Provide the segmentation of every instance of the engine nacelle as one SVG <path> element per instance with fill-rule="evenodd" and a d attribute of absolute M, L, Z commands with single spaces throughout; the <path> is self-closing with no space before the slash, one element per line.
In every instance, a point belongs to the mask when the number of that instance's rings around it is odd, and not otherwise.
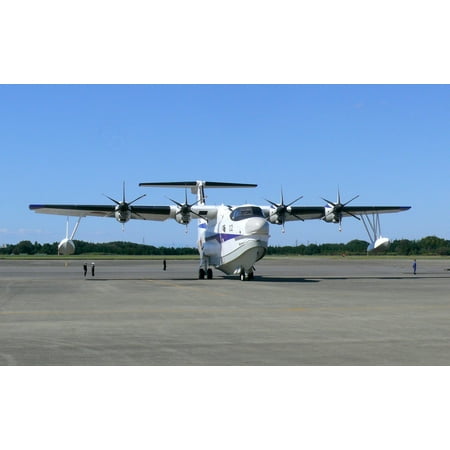
<path fill-rule="evenodd" d="M 328 223 L 338 223 L 340 222 L 339 217 L 337 214 L 330 212 L 332 213 L 327 213 L 323 218 L 324 221 Z"/>
<path fill-rule="evenodd" d="M 339 223 L 340 219 L 339 215 L 333 210 L 336 208 L 327 206 L 326 205 L 324 213 L 324 217 L 321 219 L 328 223 Z"/>
<path fill-rule="evenodd" d="M 268 219 L 271 224 L 275 224 L 279 225 L 282 224 L 282 220 L 279 214 L 274 213 L 274 214 L 269 215 Z"/>
<path fill-rule="evenodd" d="M 75 246 L 74 241 L 68 238 L 65 238 L 59 243 L 58 248 L 58 254 L 61 255 L 70 255 L 75 253 Z"/>
<path fill-rule="evenodd" d="M 115 217 L 117 221 L 123 224 L 130 220 L 131 216 L 131 212 L 128 207 L 124 208 L 122 205 L 118 205 L 115 209 Z"/>
<path fill-rule="evenodd" d="M 369 253 L 375 253 L 387 250 L 390 246 L 390 242 L 389 238 L 381 237 L 380 237 L 373 243 L 369 244 L 367 251 Z"/>
<path fill-rule="evenodd" d="M 187 225 L 189 224 L 191 220 L 191 216 L 190 213 L 186 213 L 184 214 L 180 212 L 178 212 L 175 216 L 175 220 L 179 223 L 183 225 Z"/>

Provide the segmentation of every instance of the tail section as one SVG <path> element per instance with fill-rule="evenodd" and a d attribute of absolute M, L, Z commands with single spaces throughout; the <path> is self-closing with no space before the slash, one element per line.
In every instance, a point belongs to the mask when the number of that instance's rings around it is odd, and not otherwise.
<path fill-rule="evenodd" d="M 222 182 L 218 182 L 202 181 L 196 180 L 198 181 L 170 182 L 160 182 L 140 183 L 139 186 L 152 187 L 160 187 L 183 188 L 191 187 L 191 193 L 197 195 L 197 204 L 204 205 L 206 201 L 206 197 L 205 195 L 204 188 L 244 188 L 257 187 L 257 184 L 234 183 Z"/>

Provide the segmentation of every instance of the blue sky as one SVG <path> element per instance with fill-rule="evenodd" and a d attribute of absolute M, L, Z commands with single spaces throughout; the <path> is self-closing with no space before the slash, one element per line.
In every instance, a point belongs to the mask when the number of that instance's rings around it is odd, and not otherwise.
<path fill-rule="evenodd" d="M 353 205 L 411 205 L 410 212 L 381 216 L 383 234 L 393 238 L 419 239 L 430 234 L 449 239 L 450 207 L 450 87 L 443 85 L 0 85 L 0 141 L 2 168 L 0 185 L 6 204 L 0 219 L 0 245 L 25 240 L 54 243 L 64 237 L 66 217 L 36 214 L 28 210 L 29 203 L 110 203 L 102 194 L 121 199 L 122 182 L 126 181 L 128 201 L 147 193 L 137 204 L 170 204 L 166 196 L 181 200 L 185 197 L 182 190 L 139 188 L 139 182 L 197 180 L 257 183 L 257 189 L 209 190 L 208 203 L 245 203 L 266 204 L 264 198 L 279 201 L 281 186 L 287 201 L 303 195 L 298 205 L 324 205 L 322 197 L 334 200 L 339 185 L 343 201 L 359 194 Z M 121 224 L 111 219 L 83 218 L 76 239 L 96 242 L 124 240 L 155 245 L 195 246 L 196 228 L 193 222 L 188 229 L 172 221 L 158 222 L 129 221 L 123 233 Z M 349 217 L 340 233 L 337 226 L 317 221 L 288 223 L 285 235 L 278 226 L 271 226 L 271 245 L 287 245 L 315 242 L 347 242 L 353 239 L 366 239 L 366 233 L 361 223 Z"/>

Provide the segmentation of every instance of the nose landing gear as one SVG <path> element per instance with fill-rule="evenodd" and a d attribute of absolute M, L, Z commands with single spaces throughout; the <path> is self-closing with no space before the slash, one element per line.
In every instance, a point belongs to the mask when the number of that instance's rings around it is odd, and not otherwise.
<path fill-rule="evenodd" d="M 240 280 L 243 281 L 249 281 L 254 279 L 254 273 L 252 269 L 250 270 L 246 273 L 244 269 L 241 269 L 240 276 Z"/>

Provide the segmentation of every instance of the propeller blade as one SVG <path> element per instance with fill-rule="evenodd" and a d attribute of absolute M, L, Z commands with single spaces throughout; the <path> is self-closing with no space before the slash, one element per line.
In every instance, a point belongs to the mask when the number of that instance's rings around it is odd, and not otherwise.
<path fill-rule="evenodd" d="M 146 194 L 144 194 L 140 196 L 139 197 L 128 203 L 128 205 L 131 205 L 138 200 L 146 196 Z"/>
<path fill-rule="evenodd" d="M 191 210 L 190 213 L 194 215 L 195 216 L 196 216 L 201 219 L 207 220 L 207 219 L 198 214 Z"/>
<path fill-rule="evenodd" d="M 360 217 L 357 216 L 353 214 L 348 211 L 346 211 L 344 210 L 345 213 L 348 214 L 358 220 L 361 220 Z"/>
<path fill-rule="evenodd" d="M 133 210 L 135 209 L 131 208 L 130 209 L 132 214 L 133 214 L 139 217 L 143 220 L 148 220 L 145 217 Z"/>
<path fill-rule="evenodd" d="M 121 203 L 117 200 L 105 194 L 103 194 L 104 196 L 113 202 L 119 207 L 115 209 L 123 213 L 126 211 L 128 211 L 136 216 L 140 217 L 141 219 L 146 220 L 143 216 L 136 212 L 131 205 L 137 201 L 147 195 L 145 194 L 144 194 L 136 198 L 132 201 L 128 203 L 126 201 L 125 180 L 123 183 L 122 191 L 123 199 Z M 122 230 L 124 230 L 124 223 L 122 223 Z M 129 218 L 125 220 L 128 222 Z"/>
<path fill-rule="evenodd" d="M 168 197 L 167 197 L 168 199 L 178 206 L 181 207 L 184 205 L 180 203 L 179 202 Z"/>
<path fill-rule="evenodd" d="M 298 219 L 298 220 L 303 221 L 304 221 L 304 219 L 296 215 L 291 213 L 291 215 Z"/>
<path fill-rule="evenodd" d="M 206 220 L 205 218 L 193 211 L 192 212 L 192 207 L 196 205 L 201 202 L 201 199 L 199 199 L 195 202 L 191 204 L 187 204 L 187 189 L 185 189 L 185 203 L 183 204 L 175 200 L 168 197 L 166 197 L 180 208 L 180 209 L 179 213 L 184 214 L 191 214 L 199 218 L 199 219 L 203 219 Z"/>
<path fill-rule="evenodd" d="M 274 208 L 274 211 L 269 215 L 269 219 L 274 216 L 278 216 L 278 224 L 281 224 L 283 234 L 285 231 L 286 213 L 290 214 L 299 220 L 304 221 L 301 217 L 291 213 L 288 209 L 295 203 L 304 196 L 300 196 L 293 201 L 287 204 L 284 203 L 284 195 L 282 186 L 280 191 L 281 203 L 276 203 L 268 199 L 264 199 Z"/>
<path fill-rule="evenodd" d="M 276 207 L 280 206 L 279 205 L 271 201 L 272 200 L 264 199 L 273 206 Z"/>
<path fill-rule="evenodd" d="M 357 195 L 350 200 L 343 204 L 342 206 L 344 206 L 344 207 L 354 200 L 360 196 L 358 195 Z"/>
<path fill-rule="evenodd" d="M 322 199 L 328 203 L 328 205 L 332 206 L 332 211 L 328 214 L 333 214 L 334 218 L 333 222 L 334 221 L 339 223 L 339 231 L 342 231 L 342 219 L 344 213 L 358 220 L 362 220 L 359 217 L 349 211 L 346 206 L 360 196 L 358 195 L 354 196 L 353 198 L 343 204 L 341 203 L 341 199 L 340 190 L 338 186 L 337 199 L 337 203 L 332 202 L 322 197 Z"/>
<path fill-rule="evenodd" d="M 322 200 L 324 200 L 328 204 L 334 207 L 338 206 L 337 205 L 336 203 L 332 202 L 331 201 L 326 199 L 322 197 L 321 196 Z"/>
<path fill-rule="evenodd" d="M 121 205 L 119 204 L 121 203 L 116 200 L 110 197 L 105 194 L 103 194 L 104 196 L 108 198 L 108 199 L 112 201 L 118 205 Z"/>
<path fill-rule="evenodd" d="M 293 201 L 286 205 L 286 207 L 288 207 L 292 205 L 298 201 L 299 200 L 303 198 L 303 196 L 301 196 L 299 197 Z"/>

